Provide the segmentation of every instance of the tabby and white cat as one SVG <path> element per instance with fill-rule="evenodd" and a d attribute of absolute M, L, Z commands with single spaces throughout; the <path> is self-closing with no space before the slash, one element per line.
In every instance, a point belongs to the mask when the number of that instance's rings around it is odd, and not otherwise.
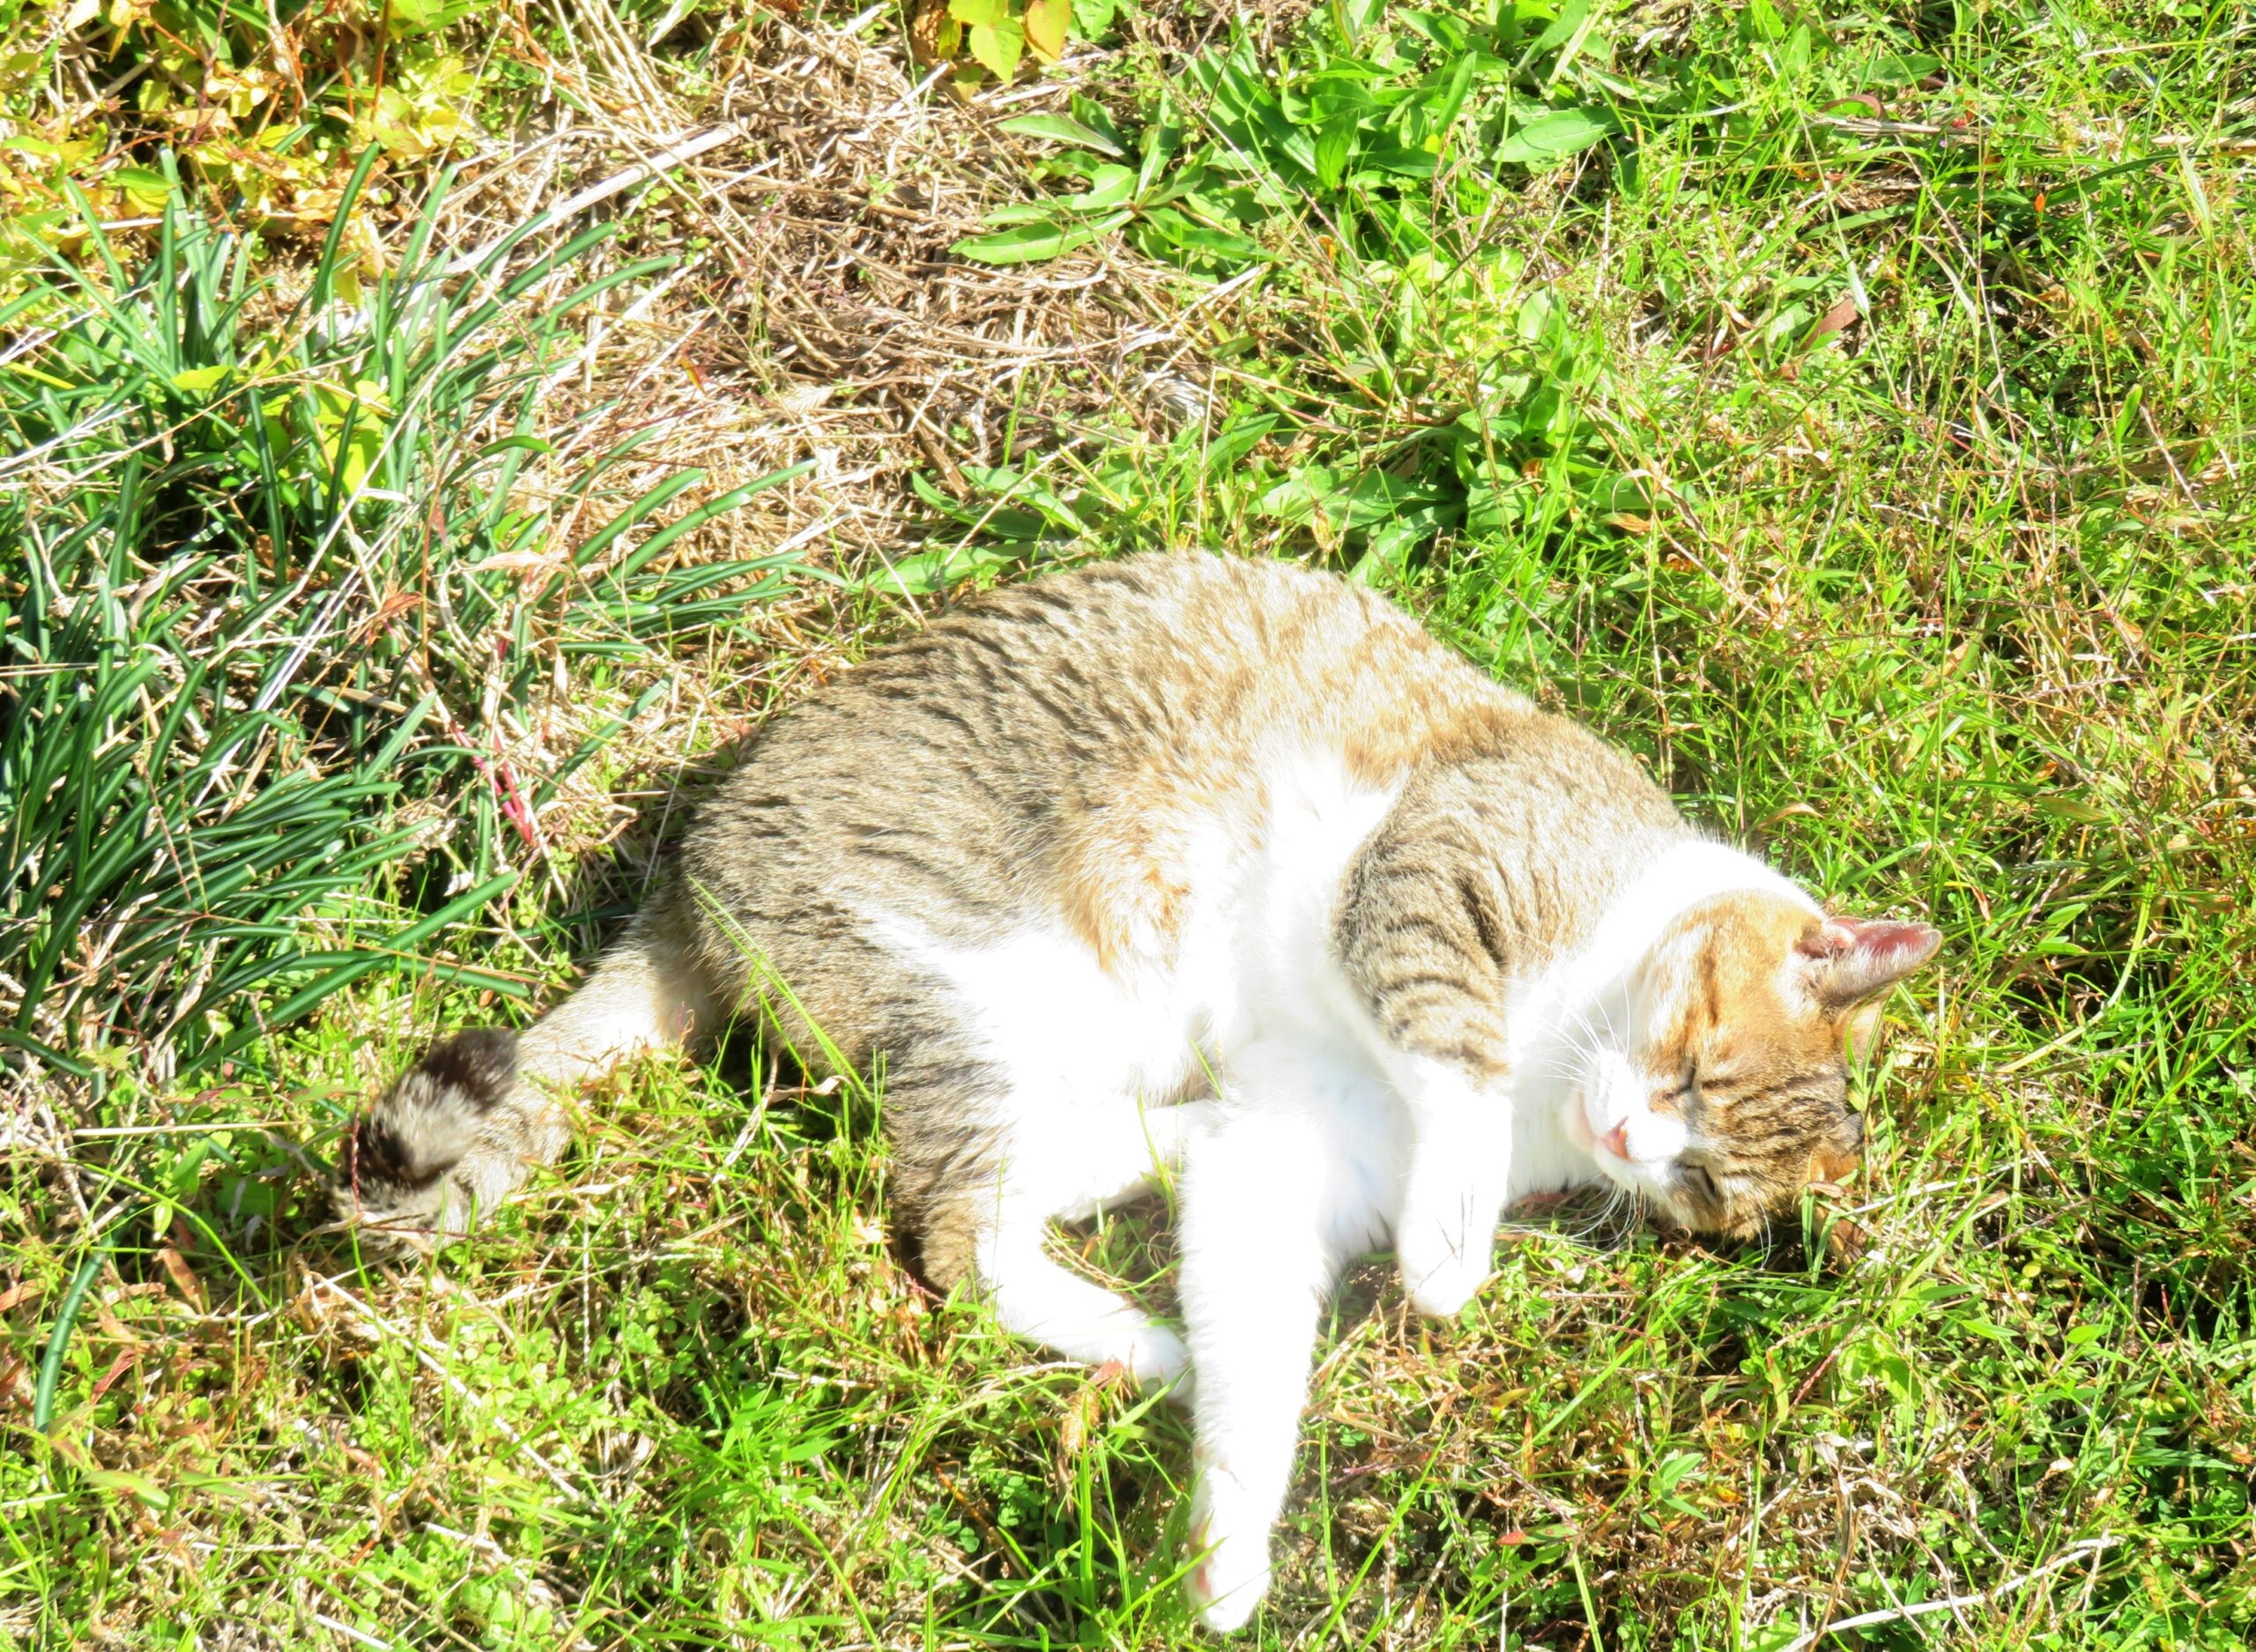
<path fill-rule="evenodd" d="M 934 1285 L 975 1285 L 1004 1325 L 1070 1358 L 1191 1389 L 1197 1439 L 1191 1595 L 1211 1628 L 1242 1625 L 1268 1588 L 1270 1532 L 1288 1489 L 1321 1300 L 1349 1259 L 1391 1243 L 1417 1308 L 1454 1315 L 1487 1275 L 1500 1212 L 1525 1194 L 1608 1182 L 1692 1229 L 1745 1234 L 1807 1184 L 1852 1167 L 1862 1132 L 1846 1099 L 1844 1048 L 1858 1009 L 1930 957 L 1941 937 L 1924 924 L 1832 919 L 1786 878 L 1696 833 L 1627 757 L 1474 671 L 1381 598 L 1331 577 L 1270 562 L 1150 554 L 988 594 L 874 657 L 780 720 L 695 822 L 672 877 L 578 990 L 525 1033 L 467 1032 L 432 1048 L 353 1130 L 338 1171 L 347 1217 L 394 1233 L 459 1233 L 568 1139 L 561 1093 L 644 1048 L 672 1045 L 742 1012 L 770 1017 L 796 1048 L 884 1065 L 897 1219 Z M 1182 1331 L 1158 1323 L 1051 1256 L 1049 1229 L 1135 1197 L 1164 1169 L 1179 1175 Z"/>

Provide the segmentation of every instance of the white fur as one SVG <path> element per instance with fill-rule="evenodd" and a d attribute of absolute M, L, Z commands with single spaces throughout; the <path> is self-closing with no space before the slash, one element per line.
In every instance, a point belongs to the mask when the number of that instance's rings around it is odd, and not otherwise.
<path fill-rule="evenodd" d="M 630 935 L 607 952 L 588 981 L 518 1038 L 519 1077 L 563 1088 L 578 1085 L 640 1051 L 678 1045 L 706 1015 L 708 1009 L 695 978 Z"/>
<path fill-rule="evenodd" d="M 1673 917 L 1699 902 L 1737 889 L 1775 891 L 1818 910 L 1798 888 L 1745 855 L 1696 841 L 1665 853 L 1614 905 L 1584 946 L 1518 986 L 1508 1008 L 1510 1084 L 1485 1093 L 1452 1066 L 1391 1047 L 1333 962 L 1331 930 L 1347 865 L 1394 804 L 1394 794 L 1355 784 L 1336 761 L 1294 754 L 1266 767 L 1263 817 L 1228 842 L 1219 825 L 1197 849 L 1191 907 L 1171 962 L 1108 970 L 1061 924 L 1028 928 L 997 945 L 953 948 L 894 914 L 865 913 L 868 931 L 947 982 L 962 1018 L 1011 1079 L 995 1122 L 1011 1143 L 976 1266 L 1001 1322 L 1078 1360 L 1121 1366 L 1146 1382 L 1195 1375 L 1198 1473 L 1193 1497 L 1191 1594 L 1210 1628 L 1243 1625 L 1269 1586 L 1269 1536 L 1288 1490 L 1320 1303 L 1347 1261 L 1393 1239 L 1412 1299 L 1427 1313 L 1454 1315 L 1486 1278 L 1501 1211 L 1520 1196 L 1604 1180 L 1651 1191 L 1683 1143 L 1680 1127 L 1649 1108 L 1653 1083 L 1622 1056 L 1636 1009 L 1627 989 L 1633 969 Z M 1052 1220 L 1088 1215 L 1180 1167 L 1183 1338 L 1049 1256 L 1044 1238 Z M 1631 1152 L 1624 1161 L 1599 1144 L 1618 1123 Z"/>

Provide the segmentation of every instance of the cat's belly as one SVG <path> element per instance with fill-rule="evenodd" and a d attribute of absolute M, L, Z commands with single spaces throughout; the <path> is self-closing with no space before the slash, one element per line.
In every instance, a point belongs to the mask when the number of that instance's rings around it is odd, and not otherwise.
<path fill-rule="evenodd" d="M 939 987 L 961 1033 L 1005 1079 L 1013 1116 L 1035 1116 L 1108 1103 L 1163 1105 L 1200 1087 L 1203 1046 L 1213 1039 L 1212 988 L 1179 969 L 1108 970 L 1088 945 L 1060 922 L 1032 921 L 1003 939 L 974 945 L 949 943 L 898 915 L 867 909 L 862 915 L 865 931 Z"/>
<path fill-rule="evenodd" d="M 1260 799 L 1252 817 L 1210 816 L 1172 837 L 1168 863 L 1137 871 L 1180 892 L 1167 933 L 1111 922 L 1091 925 L 1087 912 L 1031 910 L 1005 936 L 968 943 L 943 937 L 902 914 L 869 906 L 859 913 L 865 932 L 941 989 L 958 1025 L 1028 1109 L 1120 1100 L 1158 1106 L 1208 1090 L 1234 1050 L 1262 1039 L 1324 1042 L 1354 1037 L 1347 1023 L 1361 1014 L 1336 967 L 1329 930 L 1347 864 L 1391 804 L 1394 790 L 1356 784 L 1335 757 L 1295 755 L 1266 764 L 1249 794 Z"/>

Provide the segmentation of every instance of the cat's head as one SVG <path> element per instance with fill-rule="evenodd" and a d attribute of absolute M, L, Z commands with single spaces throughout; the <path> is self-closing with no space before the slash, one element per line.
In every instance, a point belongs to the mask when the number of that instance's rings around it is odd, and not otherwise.
<path fill-rule="evenodd" d="M 1883 992 L 1932 957 L 1942 937 L 1927 924 L 1822 918 L 1781 893 L 1744 893 L 1716 897 L 1676 918 L 1629 974 L 1610 1034 L 1591 1052 L 1569 1129 L 1579 1137 L 1585 1128 L 1600 1168 L 1616 1183 L 1644 1195 L 1665 1214 L 1694 1231 L 1748 1237 L 1814 1181 L 1839 1182 L 1858 1166 L 1863 1139 L 1862 1117 L 1848 1104 L 1847 1056 L 1871 1038 Z"/>

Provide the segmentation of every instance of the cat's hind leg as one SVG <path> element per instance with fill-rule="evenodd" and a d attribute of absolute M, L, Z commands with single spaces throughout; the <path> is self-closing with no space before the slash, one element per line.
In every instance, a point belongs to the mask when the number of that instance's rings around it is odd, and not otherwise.
<path fill-rule="evenodd" d="M 1382 1239 L 1399 1173 L 1394 1145 L 1401 1128 L 1376 1076 L 1280 1047 L 1255 1046 L 1242 1053 L 1231 1081 L 1231 1101 L 1217 1127 L 1190 1140 L 1181 1185 L 1182 1300 L 1198 1383 L 1194 1403 L 1197 1473 L 1191 1511 L 1189 1595 L 1204 1625 L 1221 1633 L 1241 1627 L 1269 1589 L 1271 1534 L 1289 1488 L 1321 1306 L 1345 1263 Z"/>
<path fill-rule="evenodd" d="M 1073 1145 L 1074 1172 L 1060 1181 L 1060 1202 L 1050 1219 L 1065 1222 L 1082 1221 L 1148 1196 L 1161 1177 L 1181 1169 L 1188 1142 L 1201 1130 L 1212 1128 L 1219 1117 L 1216 1102 L 1202 1100 L 1166 1106 L 1113 1109 L 1080 1133 Z"/>
<path fill-rule="evenodd" d="M 1051 1224 L 1084 1219 L 1145 1195 L 1156 1177 L 1181 1162 L 1187 1143 L 1209 1122 L 1210 1103 L 1147 1108 L 1117 1104 L 1069 1115 L 1050 1129 L 1020 1128 L 998 1146 L 983 1173 L 962 1181 L 928 1218 L 924 1236 L 927 1270 L 941 1285 L 968 1273 L 1003 1327 L 1082 1364 L 1119 1368 L 1145 1387 L 1176 1382 L 1188 1373 L 1189 1359 L 1181 1337 L 1112 1292 L 1074 1272 L 1051 1253 Z"/>

